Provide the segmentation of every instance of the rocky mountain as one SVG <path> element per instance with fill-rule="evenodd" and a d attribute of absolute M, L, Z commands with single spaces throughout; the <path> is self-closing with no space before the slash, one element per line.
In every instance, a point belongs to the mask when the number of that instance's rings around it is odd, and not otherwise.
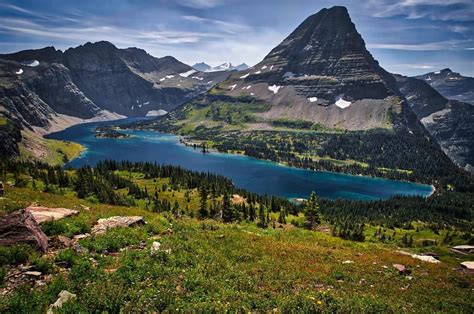
<path fill-rule="evenodd" d="M 211 92 L 213 100 L 217 94 L 227 97 L 250 97 L 271 105 L 268 111 L 260 113 L 259 117 L 265 120 L 283 119 L 293 119 L 310 121 L 331 128 L 338 128 L 352 130 L 364 130 L 374 128 L 389 128 L 400 126 L 407 115 L 394 78 L 382 68 L 367 50 L 364 42 L 351 20 L 346 8 L 337 6 L 319 12 L 310 16 L 276 47 L 258 64 L 245 70 L 232 73 L 228 79 L 215 87 Z"/>
<path fill-rule="evenodd" d="M 201 63 L 196 63 L 192 66 L 195 70 L 199 71 L 206 72 L 210 70 L 211 70 L 211 66 L 204 62 L 199 62 Z"/>
<path fill-rule="evenodd" d="M 424 79 L 412 78 L 396 75 L 397 82 L 400 90 L 406 98 L 412 111 L 416 114 L 418 119 L 429 133 L 437 142 L 441 148 L 455 163 L 469 171 L 474 173 L 474 106 L 454 100 L 449 100 L 444 97 L 438 92 Z"/>
<path fill-rule="evenodd" d="M 247 64 L 243 63 L 236 66 L 232 65 L 230 62 L 221 64 L 217 66 L 213 67 L 203 62 L 199 63 L 193 64 L 193 68 L 199 71 L 206 72 L 228 71 L 240 71 L 248 69 L 249 67 Z"/>
<path fill-rule="evenodd" d="M 461 74 L 454 72 L 451 69 L 447 68 L 442 70 L 434 72 L 427 73 L 416 77 L 417 78 L 423 80 L 436 90 L 442 95 L 447 98 L 456 100 L 474 105 L 474 78 L 462 76 Z"/>
<path fill-rule="evenodd" d="M 90 43 L 69 49 L 63 52 L 52 47 L 0 55 L 0 109 L 10 128 L 14 126 L 16 130 L 27 130 L 41 134 L 85 120 L 109 119 L 130 116 L 146 116 L 169 111 L 208 89 L 228 76 L 227 72 L 215 72 L 209 73 L 199 72 L 172 57 L 155 58 L 143 50 L 135 48 L 119 49 L 109 42 Z M 9 147 L 10 154 L 18 154 L 18 147 Z"/>

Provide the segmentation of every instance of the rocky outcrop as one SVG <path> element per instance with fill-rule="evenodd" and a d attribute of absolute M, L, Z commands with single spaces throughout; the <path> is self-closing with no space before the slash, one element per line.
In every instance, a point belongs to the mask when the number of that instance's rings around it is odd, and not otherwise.
<path fill-rule="evenodd" d="M 37 223 L 42 223 L 46 221 L 58 220 L 64 218 L 75 215 L 79 214 L 79 211 L 65 208 L 52 208 L 36 206 L 28 206 L 25 210 L 31 214 Z"/>
<path fill-rule="evenodd" d="M 446 154 L 458 165 L 473 173 L 474 157 L 474 106 L 453 100 L 448 100 L 435 90 L 425 81 L 414 78 L 410 78 L 396 75 L 397 82 L 401 92 L 406 98 L 412 111 L 416 114 L 417 118 L 428 132 L 435 140 Z"/>
<path fill-rule="evenodd" d="M 48 247 L 48 238 L 41 229 L 39 225 L 29 211 L 23 209 L 6 215 L 0 218 L 0 245 L 9 246 L 19 244 L 29 244 L 34 246 L 45 253 Z"/>
<path fill-rule="evenodd" d="M 442 70 L 428 73 L 414 77 L 426 82 L 428 84 L 446 98 L 468 103 L 474 106 L 474 78 L 462 76 L 460 73 L 453 72 L 451 69 L 447 68 Z"/>
<path fill-rule="evenodd" d="M 127 227 L 132 227 L 141 225 L 145 224 L 143 217 L 139 216 L 114 216 L 109 218 L 99 219 L 96 225 L 93 226 L 92 230 L 92 234 L 98 235 L 99 234 L 104 234 L 107 230 L 112 228 Z"/>

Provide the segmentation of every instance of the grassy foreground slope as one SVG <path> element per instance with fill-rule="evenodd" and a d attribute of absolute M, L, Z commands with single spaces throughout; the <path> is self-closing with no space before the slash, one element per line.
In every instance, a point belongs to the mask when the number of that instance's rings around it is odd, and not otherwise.
<path fill-rule="evenodd" d="M 199 208 L 198 189 L 186 189 L 182 184 L 164 176 L 154 179 L 135 172 L 114 171 L 118 176 L 129 179 L 152 195 L 154 184 L 158 200 L 178 201 L 178 210 L 156 210 L 136 196 L 127 195 L 128 206 L 101 204 L 94 194 L 81 199 L 72 188 L 47 186 L 39 175 L 34 182 L 22 174 L 7 173 L 7 181 L 14 181 L 16 176 L 22 187 L 7 187 L 6 197 L 0 200 L 0 209 L 2 214 L 25 206 L 32 202 L 45 206 L 73 208 L 80 210 L 79 215 L 54 222 L 43 223 L 42 228 L 50 237 L 60 235 L 71 236 L 88 232 L 98 219 L 118 215 L 141 215 L 148 224 L 140 227 L 109 230 L 106 234 L 89 237 L 78 241 L 83 250 L 63 249 L 40 255 L 25 247 L 0 248 L 1 272 L 5 274 L 17 264 L 31 265 L 51 276 L 44 287 L 24 286 L 5 296 L 0 296 L 0 312 L 29 313 L 44 312 L 56 299 L 59 292 L 65 289 L 77 295 L 77 300 L 65 304 L 61 311 L 70 313 L 89 312 L 140 312 L 198 310 L 206 311 L 309 312 L 446 312 L 471 313 L 474 307 L 473 294 L 474 281 L 472 275 L 458 269 L 459 262 L 473 256 L 458 256 L 448 252 L 448 246 L 440 243 L 427 248 L 419 247 L 405 250 L 431 250 L 440 254 L 441 264 L 427 263 L 399 253 L 395 243 L 384 244 L 367 236 L 367 242 L 356 242 L 342 239 L 320 231 L 310 231 L 288 224 L 278 224 L 276 228 L 259 228 L 254 221 L 239 220 L 233 223 L 223 223 L 216 220 L 191 218 Z M 411 270 L 410 276 L 401 275 L 392 267 L 394 263 L 402 264 Z M 432 231 L 421 228 L 417 234 L 412 230 L 416 241 L 433 235 Z M 153 255 L 150 249 L 154 240 L 161 243 L 161 249 Z M 119 189 L 115 193 L 126 195 L 125 190 Z M 287 220 L 298 218 L 289 214 Z M 76 181 L 74 172 L 68 173 Z"/>

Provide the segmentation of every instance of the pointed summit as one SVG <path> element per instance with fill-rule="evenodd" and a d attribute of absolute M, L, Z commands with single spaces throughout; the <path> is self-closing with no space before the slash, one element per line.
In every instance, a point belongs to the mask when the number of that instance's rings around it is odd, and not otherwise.
<path fill-rule="evenodd" d="M 307 18 L 287 37 L 264 58 L 256 67 L 262 71 L 251 73 L 247 76 L 240 74 L 248 82 L 255 81 L 259 82 L 266 81 L 270 84 L 285 85 L 292 85 L 300 96 L 327 100 L 329 104 L 334 103 L 339 95 L 344 94 L 346 98 L 353 101 L 364 99 L 383 99 L 398 92 L 395 82 L 389 73 L 382 69 L 365 47 L 365 43 L 352 21 L 345 7 L 337 6 L 327 9 L 323 9 Z"/>

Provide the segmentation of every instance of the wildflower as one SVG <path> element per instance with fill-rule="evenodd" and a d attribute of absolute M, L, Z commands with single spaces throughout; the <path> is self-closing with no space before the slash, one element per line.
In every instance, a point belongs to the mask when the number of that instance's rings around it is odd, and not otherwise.
<path fill-rule="evenodd" d="M 318 300 L 317 303 L 319 305 L 323 304 L 322 303 L 322 301 Z"/>

